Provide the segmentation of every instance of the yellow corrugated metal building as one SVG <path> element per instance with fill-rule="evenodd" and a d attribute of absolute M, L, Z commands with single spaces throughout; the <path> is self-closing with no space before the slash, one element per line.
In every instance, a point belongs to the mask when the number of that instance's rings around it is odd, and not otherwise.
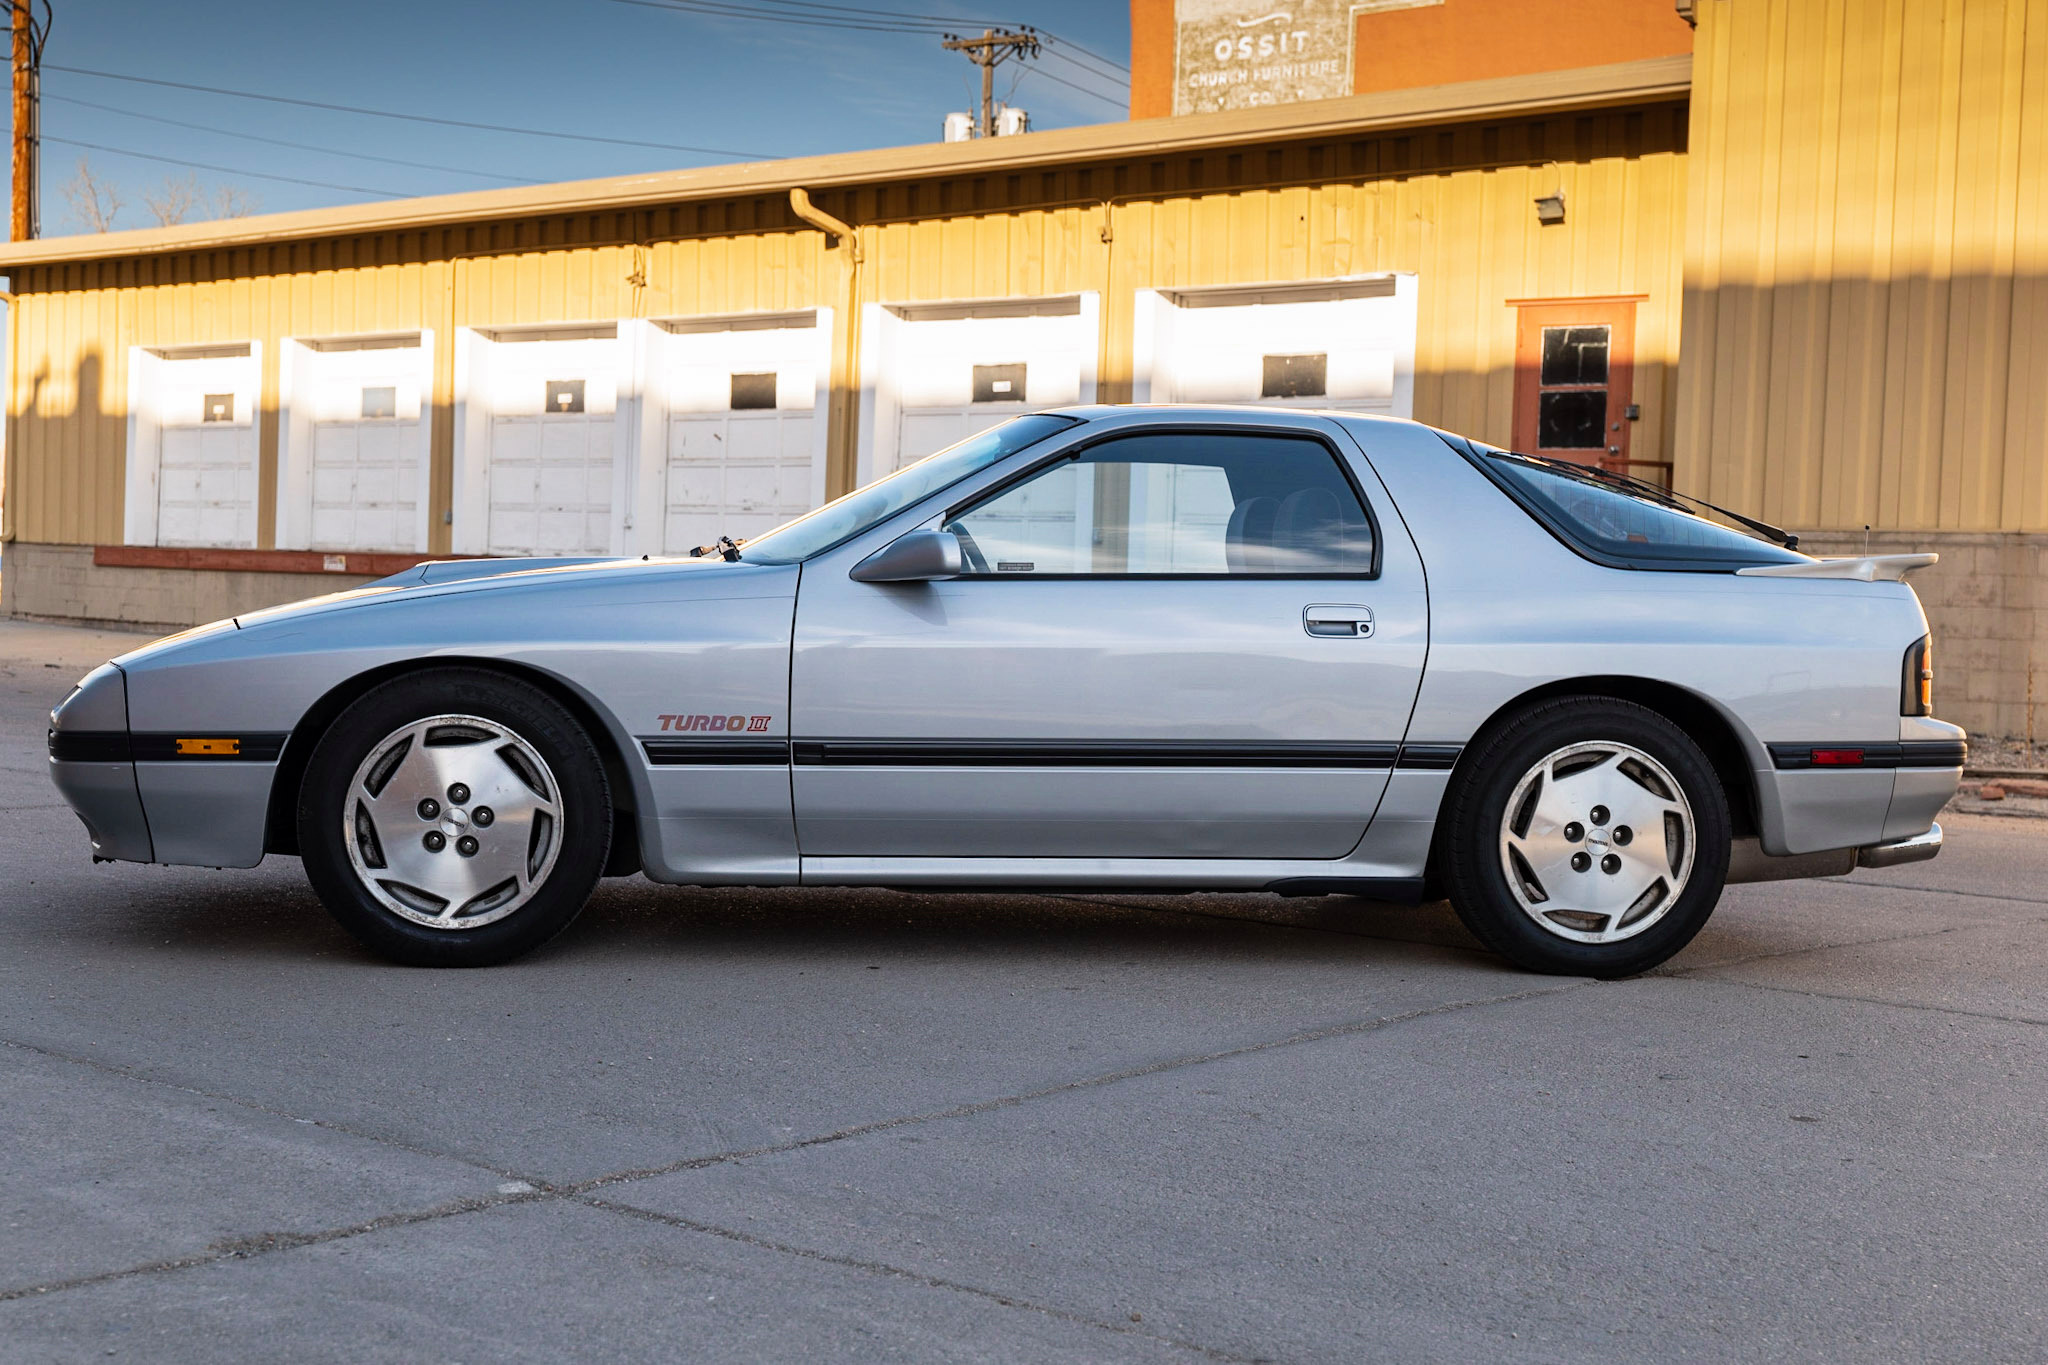
<path fill-rule="evenodd" d="M 1945 712 L 1979 729 L 2021 735 L 2033 724 L 2029 678 L 2048 699 L 2048 13 L 2036 0 L 1695 0 L 1693 53 L 995 139 L 328 210 L 0 247 L 11 285 L 4 595 L 12 613 L 174 625 L 355 581 L 426 553 L 652 553 L 766 525 L 1022 405 L 1185 398 L 1314 403 L 1400 413 L 1486 438 L 1616 464 L 1788 524 L 1827 548 L 1910 544 L 1946 555 L 1920 584 L 1944 644 Z M 1545 335 L 1599 339 L 1600 372 L 1554 376 L 1542 361 Z"/>

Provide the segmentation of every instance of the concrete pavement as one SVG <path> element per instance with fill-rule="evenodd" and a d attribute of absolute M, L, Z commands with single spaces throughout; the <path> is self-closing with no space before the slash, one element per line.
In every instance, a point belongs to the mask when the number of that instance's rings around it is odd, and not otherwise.
<path fill-rule="evenodd" d="M 1238 1360 L 2042 1359 L 2048 1352 L 2048 824 L 1966 815 L 1935 863 L 1823 882 L 1735 888 L 1696 945 L 1654 976 L 1613 984 L 1520 975 L 1475 949 L 1447 910 L 1249 897 L 976 897 L 818 891 L 685 891 L 614 880 L 564 940 L 494 972 L 411 972 L 371 960 L 325 918 L 292 860 L 241 873 L 90 865 L 83 834 L 43 774 L 43 713 L 81 671 L 128 643 L 121 637 L 0 622 L 0 1360 L 551 1360 L 571 1359 Z"/>

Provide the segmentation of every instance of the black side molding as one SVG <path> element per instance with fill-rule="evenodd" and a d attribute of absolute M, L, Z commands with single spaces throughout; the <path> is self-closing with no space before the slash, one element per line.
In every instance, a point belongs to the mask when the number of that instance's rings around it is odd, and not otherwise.
<path fill-rule="evenodd" d="M 1454 768 L 1462 752 L 1463 745 L 1456 743 L 1408 743 L 1402 744 L 1398 765 L 1401 769 L 1447 771 Z"/>
<path fill-rule="evenodd" d="M 55 760 L 69 762 L 276 762 L 289 736 L 284 732 L 208 732 L 189 734 L 113 731 L 51 731 L 48 735 L 49 755 Z"/>
<path fill-rule="evenodd" d="M 1051 767 L 1391 768 L 1401 748 L 1395 743 L 1094 742 L 1034 741 L 813 739 L 793 741 L 792 754 L 795 764 L 809 766 Z"/>
<path fill-rule="evenodd" d="M 1801 770 L 1819 768 L 1848 770 L 1869 769 L 1961 768 L 1967 760 L 1967 742 L 1938 740 L 1869 744 L 1839 743 L 1774 743 L 1767 746 L 1775 768 L 1782 770 Z"/>
<path fill-rule="evenodd" d="M 687 739 L 641 736 L 639 740 L 651 764 L 656 766 L 735 765 L 786 765 L 789 759 L 789 741 L 780 739 L 746 740 L 720 739 Z"/>

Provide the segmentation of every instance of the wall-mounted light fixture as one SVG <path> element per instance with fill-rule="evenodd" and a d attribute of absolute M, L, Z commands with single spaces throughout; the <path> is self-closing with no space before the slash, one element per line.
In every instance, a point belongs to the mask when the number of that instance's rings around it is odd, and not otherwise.
<path fill-rule="evenodd" d="M 1534 201 L 1537 216 L 1540 224 L 1545 225 L 1559 224 L 1565 221 L 1565 196 L 1561 188 L 1551 194 L 1537 197 Z"/>

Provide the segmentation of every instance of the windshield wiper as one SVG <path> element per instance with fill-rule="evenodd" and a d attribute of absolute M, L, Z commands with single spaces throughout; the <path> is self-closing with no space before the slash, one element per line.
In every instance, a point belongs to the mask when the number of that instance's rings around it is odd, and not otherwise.
<path fill-rule="evenodd" d="M 1519 458 L 1577 476 L 1594 478 L 1620 486 L 1675 510 L 1686 511 L 1684 503 L 1691 503 L 1722 516 L 1789 550 L 1797 550 L 1798 536 L 1771 524 L 1725 508 L 1701 498 L 1656 485 L 1635 477 L 1597 466 L 1583 465 L 1553 457 L 1515 455 Z"/>

